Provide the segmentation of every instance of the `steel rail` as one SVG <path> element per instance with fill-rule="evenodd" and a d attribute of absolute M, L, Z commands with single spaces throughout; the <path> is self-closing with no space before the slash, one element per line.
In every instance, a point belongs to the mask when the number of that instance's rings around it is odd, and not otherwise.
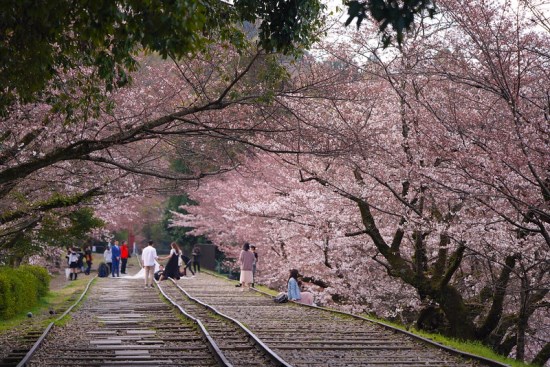
<path fill-rule="evenodd" d="M 490 366 L 499 367 L 510 367 L 510 365 L 485 357 L 473 354 L 456 349 L 437 342 L 433 340 L 387 324 L 376 320 L 372 320 L 362 316 L 353 314 L 343 311 L 335 310 L 328 308 L 304 304 L 297 302 L 292 302 L 301 306 L 308 307 L 334 313 L 348 316 L 382 326 L 387 329 L 404 334 L 428 344 L 447 351 L 451 353 L 462 357 L 476 360 L 485 363 Z M 228 278 L 213 272 L 209 271 L 208 274 L 231 282 L 233 281 Z M 256 292 L 272 298 L 274 297 L 266 292 L 254 288 L 250 288 Z"/>
<path fill-rule="evenodd" d="M 167 300 L 175 307 L 186 317 L 193 321 L 199 328 L 201 332 L 208 342 L 207 344 L 209 349 L 214 355 L 216 359 L 221 366 L 226 367 L 234 367 L 228 360 L 212 337 L 210 335 L 200 320 L 189 314 L 179 305 L 175 302 L 167 295 L 159 284 L 159 282 L 155 281 L 157 287 L 165 299 Z M 143 267 L 140 257 L 136 255 L 138 263 L 141 269 Z"/>
<path fill-rule="evenodd" d="M 453 354 L 458 355 L 464 358 L 473 359 L 484 363 L 493 367 L 510 367 L 510 365 L 481 356 L 462 351 L 442 344 L 432 340 L 410 332 L 384 323 L 379 321 L 369 319 L 362 316 L 353 314 L 343 311 L 336 310 L 328 308 L 305 304 L 297 302 L 291 301 L 295 304 L 305 307 L 313 308 L 318 310 L 322 310 L 327 312 L 339 314 L 352 317 L 358 319 L 379 325 L 387 329 L 404 334 L 428 344 L 447 351 Z M 265 292 L 255 288 L 251 288 L 256 292 L 272 298 L 273 296 Z"/>
<path fill-rule="evenodd" d="M 175 307 L 186 317 L 190 319 L 197 324 L 202 333 L 208 342 L 208 347 L 214 355 L 221 366 L 228 367 L 234 367 L 228 360 L 212 337 L 211 337 L 209 333 L 200 320 L 189 314 L 179 305 L 168 296 L 157 282 L 157 286 L 162 295 L 166 299 Z"/>
<path fill-rule="evenodd" d="M 185 294 L 188 298 L 210 310 L 216 314 L 236 324 L 258 344 L 263 351 L 269 355 L 272 360 L 282 366 L 287 367 L 294 367 L 287 362 L 272 350 L 256 335 L 239 321 L 231 317 L 220 312 L 216 308 L 193 297 L 179 285 L 171 278 L 169 278 L 181 292 Z"/>
<path fill-rule="evenodd" d="M 79 304 L 84 297 L 88 291 L 90 287 L 92 282 L 96 279 L 97 275 L 89 281 L 86 287 L 76 302 L 67 309 L 62 315 L 55 319 L 55 321 L 49 323 L 45 330 L 42 334 L 33 345 L 31 348 L 23 358 L 17 365 L 16 367 L 25 367 L 34 354 L 36 352 L 52 329 L 55 323 L 59 321 L 65 317 L 70 311 Z"/>

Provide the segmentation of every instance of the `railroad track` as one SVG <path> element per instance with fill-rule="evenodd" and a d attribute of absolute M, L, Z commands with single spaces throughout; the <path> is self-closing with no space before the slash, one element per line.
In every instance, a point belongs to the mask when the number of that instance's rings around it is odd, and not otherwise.
<path fill-rule="evenodd" d="M 33 366 L 229 366 L 218 352 L 217 346 L 211 343 L 208 334 L 193 320 L 182 316 L 176 308 L 162 299 L 157 289 L 144 289 L 143 282 L 135 279 L 115 278 L 100 278 L 92 288 L 87 299 L 71 316 L 64 326 L 53 328 L 38 350 L 26 365 Z"/>
<path fill-rule="evenodd" d="M 210 335 L 216 342 L 222 352 L 229 362 L 231 364 L 236 367 L 252 367 L 291 366 L 271 351 L 252 334 L 241 324 L 237 320 L 232 320 L 189 297 L 181 287 L 174 281 L 170 280 L 158 283 L 162 291 L 174 302 L 183 308 L 187 313 L 200 320 L 208 331 Z"/>
<path fill-rule="evenodd" d="M 202 273 L 194 279 L 170 280 L 158 283 L 158 289 L 144 288 L 142 280 L 123 278 L 101 278 L 94 284 L 86 301 L 71 313 L 65 324 L 52 329 L 34 355 L 20 366 L 259 366 L 331 367 L 366 366 L 504 366 L 490 361 L 476 361 L 464 358 L 369 321 L 340 313 L 291 303 L 275 304 L 271 297 L 255 292 L 242 292 L 234 286 L 234 282 Z M 163 296 L 175 305 L 170 304 Z"/>
<path fill-rule="evenodd" d="M 0 367 L 12 367 L 23 366 L 27 360 L 49 332 L 53 326 L 53 322 L 50 322 L 45 328 L 39 325 L 35 322 L 28 327 L 25 331 L 15 338 L 14 345 L 8 355 L 0 360 Z M 68 313 L 79 303 L 86 293 L 94 279 L 91 279 L 84 290 L 80 295 L 76 293 L 72 295 L 61 305 L 56 310 L 52 310 L 49 314 L 62 314 L 55 320 L 58 320 Z"/>
<path fill-rule="evenodd" d="M 448 351 L 364 319 L 359 319 L 349 315 L 292 303 L 280 304 L 274 303 L 271 298 L 256 292 L 243 292 L 234 287 L 235 283 L 202 273 L 194 279 L 183 279 L 176 282 L 189 294 L 222 313 L 242 322 L 272 350 L 288 363 L 296 367 L 330 366 L 335 367 L 364 366 L 448 366 L 452 367 L 465 366 L 506 366 L 489 360 L 480 361 L 456 355 Z"/>
<path fill-rule="evenodd" d="M 25 357 L 32 347 L 44 332 L 43 328 L 31 327 L 22 334 L 23 335 L 17 337 L 15 341 L 15 346 L 11 350 L 7 356 L 0 360 L 0 367 L 16 367 L 24 357 Z"/>

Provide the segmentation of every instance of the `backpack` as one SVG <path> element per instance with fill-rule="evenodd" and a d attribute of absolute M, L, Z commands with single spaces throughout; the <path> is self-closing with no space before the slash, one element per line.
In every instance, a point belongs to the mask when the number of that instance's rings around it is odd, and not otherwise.
<path fill-rule="evenodd" d="M 103 262 L 99 264 L 98 271 L 98 276 L 101 277 L 107 277 L 109 273 L 109 268 L 106 263 Z"/>
<path fill-rule="evenodd" d="M 288 297 L 286 293 L 282 292 L 275 296 L 273 300 L 276 303 L 284 303 L 288 302 Z"/>

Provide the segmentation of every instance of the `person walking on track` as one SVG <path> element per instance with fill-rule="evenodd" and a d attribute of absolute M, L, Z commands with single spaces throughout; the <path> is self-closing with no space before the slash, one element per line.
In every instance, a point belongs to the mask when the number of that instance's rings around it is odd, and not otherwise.
<path fill-rule="evenodd" d="M 155 263 L 158 258 L 156 250 L 153 246 L 153 241 L 149 241 L 147 247 L 143 250 L 142 255 L 142 260 L 143 266 L 145 270 L 145 288 L 149 287 L 153 288 L 153 280 L 155 265 Z"/>

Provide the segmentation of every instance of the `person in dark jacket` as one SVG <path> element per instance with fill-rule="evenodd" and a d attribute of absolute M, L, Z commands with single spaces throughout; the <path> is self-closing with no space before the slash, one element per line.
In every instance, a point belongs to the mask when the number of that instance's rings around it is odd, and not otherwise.
<path fill-rule="evenodd" d="M 118 241 L 115 241 L 114 245 L 111 250 L 112 254 L 112 267 L 111 271 L 112 277 L 120 277 L 120 263 L 121 253 Z"/>
<path fill-rule="evenodd" d="M 188 268 L 194 278 L 195 274 L 195 273 L 192 268 L 192 261 L 189 257 L 182 253 L 182 255 L 181 256 L 183 269 L 181 275 L 183 276 L 187 276 L 187 270 Z"/>
<path fill-rule="evenodd" d="M 86 267 L 85 274 L 88 275 L 89 275 L 91 270 L 92 264 L 92 251 L 90 247 L 91 246 L 86 246 L 85 249 L 84 254 L 84 258 L 86 262 Z"/>
<path fill-rule="evenodd" d="M 253 276 L 253 280 L 251 286 L 252 287 L 256 286 L 255 285 L 257 264 L 258 264 L 258 253 L 256 252 L 256 248 L 254 245 L 250 245 L 250 249 L 253 254 L 254 254 L 255 258 L 253 265 L 253 270 L 252 268 Z"/>
<path fill-rule="evenodd" d="M 171 248 L 170 253 L 167 257 L 168 261 L 165 267 L 165 269 L 162 277 L 160 277 L 160 281 L 168 278 L 172 278 L 176 280 L 180 279 L 180 273 L 179 269 L 180 257 L 182 253 L 181 249 L 179 247 L 176 242 L 171 242 Z"/>
<path fill-rule="evenodd" d="M 192 253 L 193 267 L 195 273 L 200 272 L 200 259 L 201 251 L 199 246 L 197 245 L 193 248 Z"/>

